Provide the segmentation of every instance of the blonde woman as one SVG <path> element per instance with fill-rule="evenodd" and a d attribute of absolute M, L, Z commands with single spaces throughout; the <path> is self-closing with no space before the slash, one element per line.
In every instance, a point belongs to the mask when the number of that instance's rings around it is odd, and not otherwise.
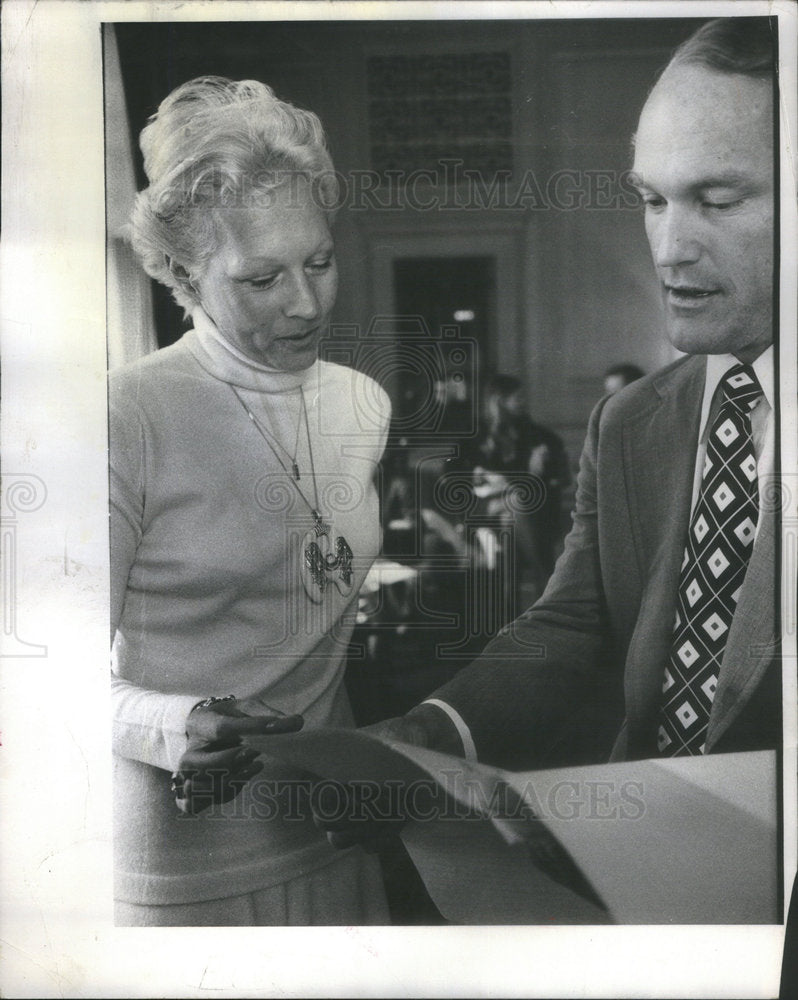
<path fill-rule="evenodd" d="M 337 293 L 337 270 L 330 225 L 336 198 L 335 176 L 318 118 L 281 101 L 262 83 L 206 77 L 184 84 L 166 98 L 140 136 L 149 186 L 137 197 L 132 239 L 146 271 L 167 286 L 194 323 L 179 342 L 113 374 L 110 381 L 113 673 L 117 923 L 128 925 L 271 924 L 348 924 L 386 922 L 380 870 L 358 847 L 342 856 L 330 848 L 302 798 L 303 778 L 242 748 L 242 735 L 352 722 L 342 677 L 359 587 L 379 548 L 378 502 L 373 479 L 387 433 L 389 406 L 385 393 L 364 375 L 316 358 Z"/>

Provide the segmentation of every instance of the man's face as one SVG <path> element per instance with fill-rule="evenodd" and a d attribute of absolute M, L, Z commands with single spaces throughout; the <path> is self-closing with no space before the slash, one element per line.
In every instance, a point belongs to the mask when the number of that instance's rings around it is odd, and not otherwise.
<path fill-rule="evenodd" d="M 732 353 L 745 362 L 753 360 L 772 342 L 773 234 L 773 160 L 771 83 L 737 74 L 725 74 L 697 66 L 676 66 L 666 71 L 644 106 L 636 138 L 633 180 L 644 200 L 646 230 L 662 291 L 668 335 L 674 346 L 685 353 Z"/>

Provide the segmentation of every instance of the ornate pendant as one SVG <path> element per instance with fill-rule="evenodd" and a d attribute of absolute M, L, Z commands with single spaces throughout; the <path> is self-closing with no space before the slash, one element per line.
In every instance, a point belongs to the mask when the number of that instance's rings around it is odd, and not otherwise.
<path fill-rule="evenodd" d="M 302 545 L 301 577 L 308 596 L 316 603 L 320 603 L 329 585 L 333 584 L 340 594 L 346 596 L 352 591 L 353 571 L 352 567 L 353 553 L 344 536 L 340 535 L 335 538 L 334 551 L 332 543 L 332 530 L 329 524 L 323 520 L 318 511 L 313 510 L 314 526 L 313 530 L 306 533 Z"/>

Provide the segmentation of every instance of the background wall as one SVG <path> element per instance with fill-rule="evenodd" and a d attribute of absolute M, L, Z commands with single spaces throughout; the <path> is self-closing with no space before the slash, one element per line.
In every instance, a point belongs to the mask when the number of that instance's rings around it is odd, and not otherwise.
<path fill-rule="evenodd" d="M 602 393 L 601 374 L 611 364 L 629 360 L 649 372 L 674 356 L 661 331 L 658 298 L 639 211 L 622 175 L 630 164 L 630 139 L 648 88 L 674 46 L 690 34 L 702 19 L 557 21 L 189 24 L 117 24 L 116 32 L 130 124 L 134 137 L 165 95 L 182 81 L 207 73 L 264 80 L 281 97 L 318 113 L 327 129 L 336 169 L 351 181 L 357 172 L 393 162 L 381 139 L 420 127 L 430 149 L 395 148 L 394 162 L 432 164 L 436 150 L 477 163 L 477 185 L 453 182 L 452 168 L 438 168 L 438 180 L 417 185 L 415 208 L 397 187 L 395 204 L 384 208 L 386 185 L 364 194 L 370 181 L 353 182 L 336 224 L 341 289 L 334 319 L 365 338 L 375 316 L 396 312 L 393 261 L 402 257 L 491 256 L 496 260 L 493 304 L 477 346 L 477 369 L 517 373 L 526 383 L 533 416 L 560 432 L 575 464 L 590 409 Z M 480 53 L 493 60 L 499 94 L 491 104 L 483 92 L 446 94 L 446 69 L 460 57 Z M 156 293 L 156 322 L 162 344 L 179 334 L 181 317 Z M 492 166 L 508 166 L 511 173 L 491 196 Z M 404 108 L 391 107 L 390 94 L 405 99 Z M 408 73 L 423 92 L 408 92 Z M 458 335 L 470 337 L 467 321 Z M 146 183 L 137 162 L 139 187 Z M 388 385 L 395 397 L 402 387 Z"/>

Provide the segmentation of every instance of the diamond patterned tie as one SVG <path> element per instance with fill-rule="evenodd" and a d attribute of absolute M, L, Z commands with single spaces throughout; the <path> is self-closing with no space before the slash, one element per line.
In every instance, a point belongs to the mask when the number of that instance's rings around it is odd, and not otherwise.
<path fill-rule="evenodd" d="M 740 363 L 729 370 L 720 383 L 724 395 L 709 434 L 700 490 L 691 521 L 679 581 L 677 608 L 669 662 L 665 670 L 657 749 L 662 756 L 695 755 L 703 753 L 708 723 L 728 635 L 753 545 L 758 517 L 758 487 L 756 458 L 751 434 L 750 413 L 763 393 L 752 367 Z"/>

